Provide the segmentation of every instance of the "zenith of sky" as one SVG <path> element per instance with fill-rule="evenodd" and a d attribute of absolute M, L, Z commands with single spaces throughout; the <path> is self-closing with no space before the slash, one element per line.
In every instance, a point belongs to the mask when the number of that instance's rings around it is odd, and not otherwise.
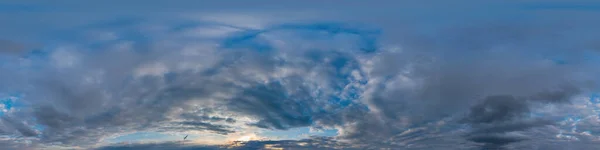
<path fill-rule="evenodd" d="M 70 149 L 121 150 L 219 149 L 320 149 L 479 150 L 483 149 L 600 150 L 600 2 L 592 0 L 510 0 L 496 1 L 474 0 L 431 0 L 415 1 L 393 0 L 313 0 L 291 1 L 263 0 L 170 0 L 102 0 L 94 1 L 72 0 L 1 0 L 0 5 L 0 150 Z"/>

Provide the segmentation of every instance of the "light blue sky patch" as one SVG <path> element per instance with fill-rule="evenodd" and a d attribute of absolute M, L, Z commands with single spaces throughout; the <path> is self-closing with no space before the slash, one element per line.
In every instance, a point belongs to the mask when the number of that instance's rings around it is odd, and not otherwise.
<path fill-rule="evenodd" d="M 294 128 L 286 130 L 267 130 L 258 134 L 261 136 L 281 140 L 296 140 L 303 139 L 307 138 L 311 136 L 321 136 L 332 137 L 338 135 L 338 133 L 337 129 L 324 129 L 320 131 L 311 131 L 310 127 L 297 127 L 299 128 Z"/>

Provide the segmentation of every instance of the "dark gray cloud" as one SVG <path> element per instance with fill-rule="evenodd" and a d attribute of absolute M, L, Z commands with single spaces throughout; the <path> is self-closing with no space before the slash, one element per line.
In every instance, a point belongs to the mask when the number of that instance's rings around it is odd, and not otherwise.
<path fill-rule="evenodd" d="M 518 99 L 512 96 L 506 95 L 501 95 L 497 96 L 490 96 L 486 98 L 482 104 L 479 104 L 472 107 L 469 115 L 466 119 L 467 122 L 474 123 L 496 123 L 506 121 L 510 121 L 514 119 L 518 119 L 526 116 L 530 111 L 527 102 L 523 99 Z"/>
<path fill-rule="evenodd" d="M 535 101 L 551 103 L 554 103 L 569 102 L 570 99 L 580 93 L 583 92 L 579 87 L 574 87 L 571 85 L 567 85 L 569 86 L 564 86 L 557 88 L 559 89 L 547 90 L 543 91 L 537 94 L 530 97 L 531 100 Z M 584 87 L 587 85 L 583 85 Z"/>
<path fill-rule="evenodd" d="M 560 90 L 550 91 L 543 91 L 527 98 L 519 98 L 508 95 L 489 96 L 480 104 L 474 105 L 467 116 L 461 121 L 471 125 L 475 129 L 465 136 L 473 142 L 484 143 L 491 145 L 502 146 L 513 142 L 517 142 L 529 139 L 525 136 L 510 136 L 512 133 L 525 131 L 531 128 L 540 127 L 547 125 L 555 125 L 554 122 L 545 118 L 535 118 L 531 117 L 532 103 L 539 102 L 546 104 L 570 102 L 569 101 L 572 97 L 578 94 L 579 90 L 574 88 L 561 87 Z"/>
<path fill-rule="evenodd" d="M 516 131 L 520 131 L 535 127 L 538 127 L 544 125 L 552 125 L 553 123 L 552 121 L 546 120 L 535 119 L 531 119 L 529 120 L 521 120 L 510 122 L 503 122 L 494 124 L 480 125 L 478 129 L 471 132 L 471 134 L 488 133 L 502 133 Z"/>
<path fill-rule="evenodd" d="M 25 124 L 22 120 L 16 119 L 11 116 L 5 116 L 7 115 L 0 117 L 0 135 L 8 135 L 12 134 L 11 131 L 16 130 L 20 136 L 27 137 L 37 136 L 39 134 L 36 130 L 32 129 L 29 125 Z"/>
<path fill-rule="evenodd" d="M 493 124 L 477 124 L 473 125 L 475 129 L 464 136 L 469 140 L 473 142 L 486 144 L 484 146 L 497 147 L 502 147 L 505 145 L 515 142 L 520 142 L 526 140 L 535 140 L 530 137 L 526 135 L 520 133 L 529 129 L 538 127 L 542 127 L 545 125 L 553 125 L 553 122 L 546 120 L 517 120 L 519 121 L 505 122 Z"/>
<path fill-rule="evenodd" d="M 310 108 L 317 105 L 311 103 L 308 91 L 302 91 L 297 95 L 290 95 L 282 89 L 281 85 L 272 84 L 257 87 L 253 87 L 243 91 L 239 98 L 234 98 L 231 103 L 230 109 L 238 112 L 250 114 L 262 119 L 253 125 L 263 128 L 277 129 L 281 130 L 296 127 L 311 126 L 314 117 L 313 113 L 315 108 Z M 301 99 L 291 99 L 296 97 Z"/>
<path fill-rule="evenodd" d="M 199 112 L 194 112 L 196 113 L 191 113 L 181 114 L 181 117 L 184 118 L 193 120 L 204 121 L 216 122 L 221 121 L 225 121 L 229 123 L 234 123 L 236 122 L 235 119 L 231 118 L 225 118 L 213 116 L 203 115 L 195 115 L 198 114 L 202 114 Z"/>
<path fill-rule="evenodd" d="M 35 150 L 35 147 L 40 145 L 33 143 L 27 141 L 32 139 L 27 139 L 9 138 L 3 138 L 1 139 L 0 140 L 0 145 L 3 147 L 0 147 L 0 150 L 12 150 L 16 149 L 21 150 Z M 33 141 L 35 141 L 34 139 Z"/>
<path fill-rule="evenodd" d="M 524 140 L 527 140 L 522 137 L 516 136 L 511 136 L 503 134 L 496 135 L 490 134 L 487 134 L 483 135 L 477 135 L 469 137 L 469 140 L 479 143 L 484 143 L 487 145 L 484 145 L 482 149 L 500 149 L 504 148 L 502 146 L 510 143 L 517 142 Z"/>

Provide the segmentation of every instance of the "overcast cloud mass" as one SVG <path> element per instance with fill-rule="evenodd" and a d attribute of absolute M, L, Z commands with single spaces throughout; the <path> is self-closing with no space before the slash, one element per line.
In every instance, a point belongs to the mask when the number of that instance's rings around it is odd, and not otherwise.
<path fill-rule="evenodd" d="M 493 2 L 474 0 L 444 1 L 312 1 L 239 0 L 207 1 L 178 0 L 172 1 L 141 0 L 123 1 L 63 1 L 9 0 L 0 3 L 0 150 L 59 149 L 131 150 L 210 149 L 411 149 L 419 150 L 452 149 L 460 150 L 515 149 L 561 150 L 565 149 L 600 150 L 600 3 L 595 1 L 538 0 Z"/>

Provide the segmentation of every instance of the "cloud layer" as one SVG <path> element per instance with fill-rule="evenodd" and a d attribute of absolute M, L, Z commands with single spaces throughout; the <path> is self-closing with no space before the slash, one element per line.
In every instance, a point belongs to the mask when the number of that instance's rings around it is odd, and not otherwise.
<path fill-rule="evenodd" d="M 65 22 L 47 28 L 32 30 L 35 38 L 14 37 L 10 40 L 0 40 L 0 145 L 8 149 L 64 148 L 97 149 L 240 149 L 270 148 L 315 149 L 367 149 L 390 148 L 417 149 L 495 149 L 559 149 L 563 148 L 594 149 L 599 141 L 598 99 L 597 95 L 599 51 L 592 43 L 598 40 L 590 33 L 598 33 L 593 25 L 599 23 L 578 18 L 569 18 L 572 24 L 564 24 L 544 17 L 557 12 L 544 12 L 542 16 L 529 15 L 533 20 L 514 20 L 501 18 L 514 15 L 502 13 L 490 20 L 449 10 L 457 21 L 468 20 L 469 24 L 442 20 L 438 24 L 403 16 L 398 19 L 362 17 L 384 15 L 374 11 L 368 11 L 353 18 L 335 13 L 319 16 L 324 10 L 313 10 L 306 14 L 272 10 L 279 13 L 248 11 L 256 13 L 159 13 L 154 16 L 116 17 L 106 14 L 88 12 L 84 14 L 104 18 L 84 23 Z M 304 127 L 319 130 L 338 130 L 334 137 L 306 137 L 302 139 L 252 139 L 246 142 L 227 143 L 229 139 L 248 134 L 268 131 L 281 132 Z M 221 143 L 197 145 L 172 139 L 160 141 L 134 141 L 109 142 L 117 137 L 143 132 L 218 136 Z M 39 47 L 28 47 L 14 41 L 29 41 L 43 44 Z M 408 9 L 421 17 L 431 17 L 428 13 Z M 211 138 L 198 138 L 196 142 L 207 142 Z M 465 9 L 476 11 L 475 7 L 464 5 Z M 343 12 L 353 12 L 349 5 Z M 48 13 L 59 16 L 66 14 Z"/>

